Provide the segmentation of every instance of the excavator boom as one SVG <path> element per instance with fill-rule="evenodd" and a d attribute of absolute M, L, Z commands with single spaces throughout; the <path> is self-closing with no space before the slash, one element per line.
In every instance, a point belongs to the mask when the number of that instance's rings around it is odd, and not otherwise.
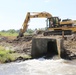
<path fill-rule="evenodd" d="M 29 20 L 31 19 L 29 18 L 48 18 L 52 17 L 52 15 L 46 12 L 39 12 L 41 13 L 37 12 L 28 12 L 24 21 L 21 29 L 20 30 L 18 37 L 22 37 L 24 33 L 27 29 Z"/>

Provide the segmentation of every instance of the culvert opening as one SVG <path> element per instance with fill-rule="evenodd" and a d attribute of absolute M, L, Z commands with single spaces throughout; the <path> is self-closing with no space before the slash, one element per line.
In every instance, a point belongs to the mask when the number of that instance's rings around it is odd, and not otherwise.
<path fill-rule="evenodd" d="M 49 57 L 53 57 L 54 55 L 58 55 L 57 46 L 56 41 L 49 41 L 47 44 L 47 56 Z"/>

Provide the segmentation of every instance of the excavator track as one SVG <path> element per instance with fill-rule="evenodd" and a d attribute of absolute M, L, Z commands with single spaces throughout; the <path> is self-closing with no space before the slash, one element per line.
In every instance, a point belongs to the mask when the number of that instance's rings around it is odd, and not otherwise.
<path fill-rule="evenodd" d="M 45 36 L 56 35 L 63 35 L 61 34 L 67 35 L 71 35 L 72 33 L 72 31 L 70 30 L 60 30 L 56 31 L 46 31 L 42 34 Z M 63 34 L 63 32 L 64 32 L 64 33 Z"/>

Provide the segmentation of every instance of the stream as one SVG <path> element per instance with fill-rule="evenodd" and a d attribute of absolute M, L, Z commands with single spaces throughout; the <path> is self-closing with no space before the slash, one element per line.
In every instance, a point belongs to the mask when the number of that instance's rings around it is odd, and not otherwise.
<path fill-rule="evenodd" d="M 76 75 L 76 60 L 71 61 L 62 59 L 48 59 L 41 58 L 37 59 L 28 60 L 21 62 L 17 62 L 4 64 L 0 64 L 0 75 Z"/>

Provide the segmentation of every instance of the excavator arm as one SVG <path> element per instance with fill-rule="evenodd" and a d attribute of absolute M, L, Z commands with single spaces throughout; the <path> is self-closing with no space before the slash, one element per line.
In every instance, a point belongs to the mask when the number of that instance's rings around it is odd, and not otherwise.
<path fill-rule="evenodd" d="M 37 12 L 31 12 L 33 13 L 29 12 L 28 12 L 24 21 L 21 29 L 20 30 L 18 37 L 22 37 L 25 32 L 26 31 L 28 27 L 28 23 L 30 20 L 30 18 L 48 18 L 52 17 L 52 15 L 46 12 L 39 12 L 41 13 Z"/>

